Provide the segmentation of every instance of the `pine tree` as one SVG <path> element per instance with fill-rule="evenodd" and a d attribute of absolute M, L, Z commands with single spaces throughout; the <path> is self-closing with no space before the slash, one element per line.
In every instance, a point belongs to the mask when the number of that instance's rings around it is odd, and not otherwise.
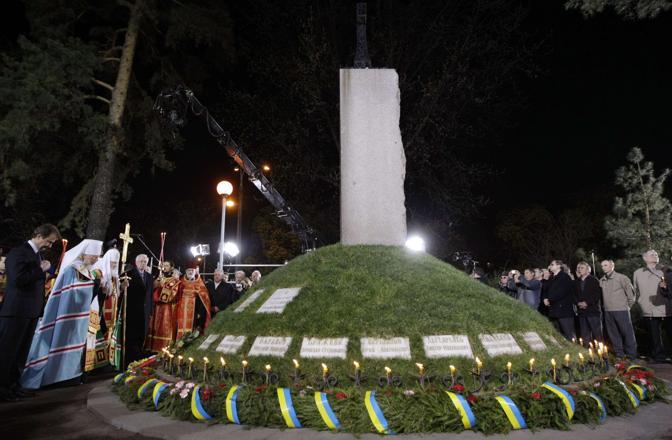
<path fill-rule="evenodd" d="M 653 163 L 645 160 L 641 149 L 635 146 L 627 156 L 628 164 L 617 170 L 615 183 L 625 191 L 625 196 L 615 198 L 612 216 L 608 216 L 605 221 L 607 236 L 616 247 L 621 247 L 624 251 L 626 258 L 636 258 L 648 249 L 656 249 L 660 254 L 669 256 L 672 251 L 672 204 L 664 195 L 664 184 L 671 170 L 665 168 L 660 175 L 656 176 Z"/>

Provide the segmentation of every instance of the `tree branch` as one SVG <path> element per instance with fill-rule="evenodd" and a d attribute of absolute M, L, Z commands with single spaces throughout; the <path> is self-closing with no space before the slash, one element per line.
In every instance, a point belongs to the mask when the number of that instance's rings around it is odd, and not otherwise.
<path fill-rule="evenodd" d="M 108 62 L 120 62 L 120 58 L 116 57 L 104 57 L 102 60 L 103 63 Z"/>
<path fill-rule="evenodd" d="M 114 46 L 112 47 L 104 52 L 103 51 L 103 56 L 106 57 L 110 55 L 113 52 L 117 50 L 123 51 L 123 46 Z"/>
<path fill-rule="evenodd" d="M 95 78 L 91 78 L 91 79 L 94 83 L 99 85 L 111 91 L 115 90 L 113 89 L 115 88 L 111 85 L 105 82 L 99 80 Z"/>
<path fill-rule="evenodd" d="M 93 99 L 98 100 L 107 104 L 108 106 L 111 105 L 111 101 L 110 100 L 105 98 L 98 95 L 84 95 L 83 98 L 86 99 Z"/>

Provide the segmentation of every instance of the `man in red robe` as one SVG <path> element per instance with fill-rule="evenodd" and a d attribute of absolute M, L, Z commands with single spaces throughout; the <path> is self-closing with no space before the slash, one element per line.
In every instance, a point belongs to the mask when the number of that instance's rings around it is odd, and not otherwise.
<path fill-rule="evenodd" d="M 175 269 L 172 262 L 164 260 L 159 277 L 155 282 L 155 288 L 153 293 L 154 309 L 151 316 L 147 336 L 145 342 L 145 349 L 152 352 L 159 352 L 165 347 L 170 345 L 175 341 L 176 327 L 176 315 L 180 286 L 179 272 Z"/>
<path fill-rule="evenodd" d="M 198 272 L 198 264 L 192 263 L 187 268 L 184 276 L 180 283 L 179 294 L 179 300 L 177 306 L 177 339 L 197 329 L 200 331 L 204 330 L 209 324 L 210 320 L 210 312 L 211 306 L 208 291 Z"/>

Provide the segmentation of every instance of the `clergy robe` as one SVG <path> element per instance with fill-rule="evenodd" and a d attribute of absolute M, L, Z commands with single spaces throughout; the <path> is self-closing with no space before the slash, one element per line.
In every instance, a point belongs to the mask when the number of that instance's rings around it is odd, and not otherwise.
<path fill-rule="evenodd" d="M 145 349 L 154 352 L 160 352 L 161 349 L 169 345 L 175 340 L 176 326 L 176 310 L 180 284 L 180 280 L 171 276 L 158 279 L 158 286 L 154 291 L 153 297 L 154 303 L 154 309 L 150 319 L 149 327 L 145 344 Z"/>
<path fill-rule="evenodd" d="M 199 277 L 193 280 L 183 278 L 180 284 L 179 300 L 177 307 L 177 333 L 176 338 L 180 339 L 187 333 L 191 332 L 197 328 L 201 330 L 205 329 L 209 323 L 211 306 L 208 291 L 202 279 Z"/>

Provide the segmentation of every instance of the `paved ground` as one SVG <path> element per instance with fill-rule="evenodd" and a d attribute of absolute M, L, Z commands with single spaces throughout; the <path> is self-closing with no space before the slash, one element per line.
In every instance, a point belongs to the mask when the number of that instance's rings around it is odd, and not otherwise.
<path fill-rule="evenodd" d="M 11 404 L 0 404 L 0 437 L 8 439 L 82 439 L 129 439 L 138 440 L 156 438 L 187 440 L 207 439 L 266 440 L 296 440 L 355 440 L 353 435 L 305 430 L 281 430 L 224 425 L 207 426 L 188 422 L 177 422 L 150 412 L 130 412 L 109 390 L 110 375 L 91 379 L 88 384 L 72 387 L 43 390 L 38 397 Z M 471 432 L 457 434 L 403 435 L 406 440 L 435 440 L 453 438 L 464 440 L 532 439 L 537 440 L 575 440 L 588 438 L 592 440 L 631 439 L 659 439 L 672 440 L 672 405 L 658 404 L 643 407 L 635 417 L 610 418 L 606 424 L 596 429 L 577 424 L 571 432 L 564 432 L 548 430 L 536 433 L 525 431 L 515 432 L 507 436 L 486 436 Z M 672 382 L 672 365 L 656 366 L 656 374 Z M 366 435 L 359 437 L 364 440 L 381 439 L 376 435 Z"/>

